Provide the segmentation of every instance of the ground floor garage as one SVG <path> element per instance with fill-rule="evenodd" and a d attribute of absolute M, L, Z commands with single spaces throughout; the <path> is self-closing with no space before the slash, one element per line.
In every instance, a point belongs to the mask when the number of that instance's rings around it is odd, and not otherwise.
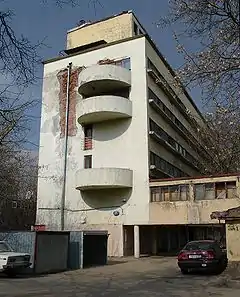
<path fill-rule="evenodd" d="M 177 254 L 180 249 L 189 241 L 193 240 L 212 239 L 218 240 L 225 249 L 226 245 L 226 233 L 224 224 L 219 224 L 213 225 L 208 224 L 204 225 L 151 225 L 129 226 L 123 226 L 123 252 L 124 256 L 133 256 L 137 257 L 151 255 L 173 255 Z"/>

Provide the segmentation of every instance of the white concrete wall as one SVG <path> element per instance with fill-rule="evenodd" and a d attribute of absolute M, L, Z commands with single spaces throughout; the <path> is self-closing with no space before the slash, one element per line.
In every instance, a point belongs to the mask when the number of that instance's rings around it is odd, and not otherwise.
<path fill-rule="evenodd" d="M 73 67 L 94 65 L 100 60 L 107 58 L 112 59 L 127 57 L 131 57 L 131 75 L 132 85 L 130 97 L 132 101 L 132 119 L 125 119 L 95 124 L 93 130 L 93 150 L 84 152 L 82 145 L 83 141 L 83 132 L 81 127 L 78 123 L 77 136 L 69 137 L 68 156 L 65 222 L 66 229 L 83 229 L 88 227 L 107 224 L 114 225 L 147 223 L 149 218 L 149 204 L 148 157 L 147 111 L 146 69 L 145 58 L 145 37 L 111 46 L 49 63 L 44 65 L 43 102 L 41 126 L 39 163 L 40 167 L 38 187 L 37 223 L 43 223 L 54 229 L 60 229 L 60 213 L 63 171 L 63 154 L 64 140 L 60 138 L 59 113 L 59 84 L 56 75 L 72 61 Z M 133 169 L 133 187 L 131 192 L 123 189 L 115 190 L 104 190 L 93 192 L 83 193 L 75 189 L 75 172 L 83 167 L 84 155 L 93 154 L 93 168 L 107 167 L 128 168 Z M 113 209 L 118 209 L 121 214 L 117 217 L 113 216 Z M 82 99 L 78 94 L 77 103 L 77 111 Z M 121 208 L 111 206 L 122 204 Z M 95 209 L 99 207 L 106 207 L 103 209 Z M 123 203 L 124 198 L 127 203 Z"/>

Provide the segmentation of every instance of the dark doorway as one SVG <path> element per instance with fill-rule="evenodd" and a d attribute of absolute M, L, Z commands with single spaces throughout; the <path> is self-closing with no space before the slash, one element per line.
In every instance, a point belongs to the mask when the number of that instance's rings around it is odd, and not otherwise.
<path fill-rule="evenodd" d="M 94 266 L 106 265 L 107 263 L 107 250 L 108 234 L 92 234 L 84 233 L 83 242 L 83 268 Z"/>
<path fill-rule="evenodd" d="M 133 256 L 134 254 L 134 226 L 126 226 L 126 224 L 123 228 L 124 242 L 124 256 Z"/>
<path fill-rule="evenodd" d="M 151 255 L 152 251 L 152 226 L 141 226 L 139 227 L 140 235 L 140 253 L 142 256 Z"/>

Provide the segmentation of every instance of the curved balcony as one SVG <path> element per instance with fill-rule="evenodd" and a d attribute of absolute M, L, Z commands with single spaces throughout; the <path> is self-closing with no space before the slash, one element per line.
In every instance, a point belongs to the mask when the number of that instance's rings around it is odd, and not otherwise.
<path fill-rule="evenodd" d="M 79 75 L 79 79 L 80 85 L 78 90 L 81 95 L 88 97 L 95 96 L 104 93 L 109 93 L 116 90 L 125 88 L 130 87 L 131 83 L 131 73 L 129 70 L 119 66 L 113 65 L 95 65 L 87 68 L 82 71 Z"/>
<path fill-rule="evenodd" d="M 104 121 L 117 119 L 124 118 L 128 118 L 132 116 L 132 102 L 128 99 L 118 96 L 95 96 L 97 97 L 92 97 L 82 100 L 79 105 L 78 112 L 78 120 L 79 124 L 90 124 Z"/>
<path fill-rule="evenodd" d="M 82 169 L 76 172 L 76 189 L 81 190 L 90 190 L 101 189 L 122 188 L 132 188 L 133 180 L 133 174 L 132 170 L 128 169 L 120 168 L 91 168 L 87 169 Z"/>

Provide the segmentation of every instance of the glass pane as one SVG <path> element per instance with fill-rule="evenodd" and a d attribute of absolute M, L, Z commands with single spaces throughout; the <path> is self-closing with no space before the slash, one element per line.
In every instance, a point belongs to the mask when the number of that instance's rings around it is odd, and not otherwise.
<path fill-rule="evenodd" d="M 215 187 L 214 183 L 207 183 L 209 184 L 205 184 L 205 200 L 211 200 L 215 199 Z"/>
<path fill-rule="evenodd" d="M 205 187 L 204 184 L 195 184 L 195 200 L 204 200 L 205 191 Z"/>
<path fill-rule="evenodd" d="M 226 183 L 227 193 L 227 197 L 228 199 L 232 199 L 237 198 L 236 186 L 236 182 L 228 182 Z"/>
<path fill-rule="evenodd" d="M 11 251 L 11 248 L 4 242 L 0 242 L 0 252 L 7 252 Z"/>
<path fill-rule="evenodd" d="M 216 190 L 216 199 L 225 199 L 226 197 L 226 187 L 225 182 L 220 182 L 222 183 L 217 183 L 215 184 Z"/>
<path fill-rule="evenodd" d="M 187 244 L 184 249 L 189 251 L 198 250 L 208 250 L 212 248 L 212 242 L 194 242 Z"/>
<path fill-rule="evenodd" d="M 181 185 L 179 186 L 180 194 L 180 199 L 181 201 L 185 201 L 187 200 L 188 190 L 188 186 L 186 185 Z"/>
<path fill-rule="evenodd" d="M 170 201 L 178 201 L 179 199 L 179 187 L 177 186 L 171 186 L 169 187 L 170 197 Z"/>
<path fill-rule="evenodd" d="M 170 198 L 169 191 L 168 187 L 162 187 L 161 189 L 162 197 L 162 201 L 170 201 Z"/>
<path fill-rule="evenodd" d="M 151 188 L 151 201 L 153 202 L 157 202 L 162 201 L 161 196 L 161 191 L 159 187 L 154 187 L 156 188 Z"/>
<path fill-rule="evenodd" d="M 86 156 L 84 156 L 84 167 L 85 169 L 92 168 L 92 156 L 90 155 Z"/>

